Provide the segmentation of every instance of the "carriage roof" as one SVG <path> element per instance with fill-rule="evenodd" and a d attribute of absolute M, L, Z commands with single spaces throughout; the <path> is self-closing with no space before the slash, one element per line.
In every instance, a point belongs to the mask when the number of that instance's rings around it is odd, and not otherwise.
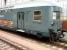
<path fill-rule="evenodd" d="M 11 9 L 24 8 L 34 7 L 47 6 L 59 6 L 54 3 L 48 2 L 39 1 L 41 2 L 32 1 L 34 2 L 23 3 L 25 4 L 23 4 L 15 5 L 11 7 L 5 8 L 6 9 Z"/>

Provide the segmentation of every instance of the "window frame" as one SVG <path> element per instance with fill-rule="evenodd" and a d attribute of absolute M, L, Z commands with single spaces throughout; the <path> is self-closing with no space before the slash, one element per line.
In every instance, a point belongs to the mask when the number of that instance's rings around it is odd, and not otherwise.
<path fill-rule="evenodd" d="M 53 11 L 53 15 L 52 19 L 54 20 L 60 20 L 60 11 Z M 59 15 L 59 19 L 58 17 Z M 55 19 L 54 18 L 55 16 Z"/>
<path fill-rule="evenodd" d="M 33 13 L 33 21 L 37 22 L 41 22 L 42 20 L 42 12 L 41 10 L 34 10 Z M 39 20 L 35 20 L 35 18 L 34 20 L 35 16 L 41 16 L 41 19 Z M 40 15 L 35 15 L 34 12 L 36 11 L 40 11 L 41 13 Z"/>

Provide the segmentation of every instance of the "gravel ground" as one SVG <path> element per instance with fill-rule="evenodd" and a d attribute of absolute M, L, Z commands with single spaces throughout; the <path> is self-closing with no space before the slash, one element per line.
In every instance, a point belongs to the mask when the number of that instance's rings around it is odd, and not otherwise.
<path fill-rule="evenodd" d="M 0 50 L 20 50 L 20 49 L 4 41 L 0 39 Z"/>
<path fill-rule="evenodd" d="M 45 43 L 37 42 L 39 41 L 31 40 L 31 39 L 29 39 L 22 36 L 23 37 L 5 31 L 0 30 L 0 39 L 3 39 L 6 40 L 6 41 L 9 40 L 9 42 L 11 42 L 11 43 L 14 42 L 13 44 L 16 45 L 15 43 L 20 44 L 20 45 L 17 45 L 18 47 L 23 48 L 23 46 L 26 47 L 26 48 L 24 48 L 23 50 L 64 50 L 63 48 L 60 48 L 56 46 L 53 46 Z M 13 47 L 10 47 L 10 48 L 13 48 Z M 9 48 L 8 50 L 10 50 Z M 16 50 L 15 48 L 14 50 Z M 20 45 L 22 45 L 20 46 Z M 10 46 L 10 45 L 9 46 Z M 27 48 L 27 49 L 26 48 Z M 13 49 L 12 49 L 13 50 Z M 18 50 L 18 49 L 17 49 Z M 67 50 L 67 49 L 66 50 Z"/>

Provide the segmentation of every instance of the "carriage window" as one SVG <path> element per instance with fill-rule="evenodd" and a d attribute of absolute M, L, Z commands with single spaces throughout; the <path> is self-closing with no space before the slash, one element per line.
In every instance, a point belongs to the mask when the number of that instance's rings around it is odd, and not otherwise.
<path fill-rule="evenodd" d="M 18 15 L 18 19 L 20 19 L 20 12 Z"/>
<path fill-rule="evenodd" d="M 41 11 L 34 11 L 34 21 L 40 22 L 42 18 Z"/>
<path fill-rule="evenodd" d="M 60 19 L 60 12 L 57 12 L 57 19 Z"/>
<path fill-rule="evenodd" d="M 56 20 L 56 12 L 53 12 L 53 20 Z"/>
<path fill-rule="evenodd" d="M 60 19 L 60 12 L 53 12 L 53 20 Z"/>

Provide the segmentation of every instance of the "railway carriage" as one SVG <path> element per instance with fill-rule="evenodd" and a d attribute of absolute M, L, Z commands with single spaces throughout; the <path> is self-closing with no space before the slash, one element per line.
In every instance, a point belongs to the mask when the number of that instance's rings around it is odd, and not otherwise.
<path fill-rule="evenodd" d="M 49 35 L 53 34 L 51 35 L 55 34 L 54 35 L 58 33 L 58 29 L 59 31 L 61 27 L 60 22 L 60 15 L 62 11 L 62 8 L 58 6 L 46 3 L 42 2 L 41 3 L 43 4 L 38 3 L 37 1 L 36 5 L 34 1 L 33 3 L 25 4 L 19 6 L 15 6 L 11 8 L 6 8 L 5 10 L 1 9 L 3 10 L 0 10 L 0 27 L 3 28 L 12 30 L 16 31 L 25 32 L 29 34 L 35 35 L 39 37 L 52 37 Z M 58 37 L 59 33 L 58 35 L 55 36 Z M 62 35 L 61 33 L 60 35 Z M 34 5 L 31 5 L 32 4 Z"/>

